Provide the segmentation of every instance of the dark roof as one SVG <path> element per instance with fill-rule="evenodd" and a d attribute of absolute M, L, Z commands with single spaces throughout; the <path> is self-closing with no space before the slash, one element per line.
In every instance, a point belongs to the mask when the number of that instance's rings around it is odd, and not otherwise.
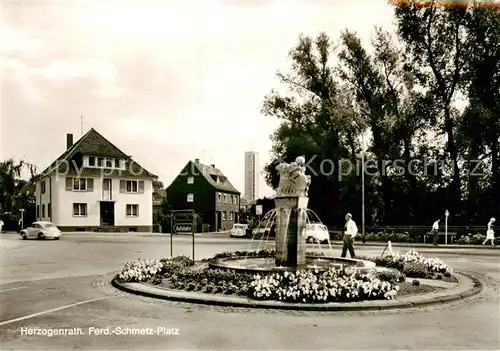
<path fill-rule="evenodd" d="M 157 178 L 157 176 L 147 171 L 105 138 L 93 128 L 92 128 L 68 149 L 40 174 L 40 176 L 50 174 L 57 170 L 62 173 L 69 175 L 76 175 L 76 170 L 67 170 L 68 164 L 76 154 L 84 155 L 109 157 L 126 159 L 126 170 L 114 170 L 95 168 L 83 168 L 81 176 L 98 176 L 102 174 L 109 176 L 125 176 L 138 177 Z"/>
<path fill-rule="evenodd" d="M 240 193 L 220 170 L 216 168 L 211 166 L 205 165 L 197 161 L 190 161 L 190 164 L 194 165 L 198 170 L 211 185 L 215 188 L 222 191 L 230 192 L 240 194 Z M 219 177 L 223 179 L 223 183 L 219 183 L 215 181 L 212 177 L 212 175 Z"/>

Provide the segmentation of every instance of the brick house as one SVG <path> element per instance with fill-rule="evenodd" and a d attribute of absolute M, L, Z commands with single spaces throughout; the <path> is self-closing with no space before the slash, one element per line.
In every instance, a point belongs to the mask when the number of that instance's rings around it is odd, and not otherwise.
<path fill-rule="evenodd" d="M 67 150 L 36 178 L 36 220 L 50 221 L 54 223 L 64 231 L 151 231 L 153 216 L 153 188 L 152 183 L 157 177 L 146 170 L 92 128 L 74 144 L 72 134 L 67 134 L 66 142 Z"/>
<path fill-rule="evenodd" d="M 231 183 L 223 173 L 213 165 L 204 165 L 197 159 L 194 161 L 189 161 L 172 183 L 167 188 L 167 197 L 170 205 L 173 210 L 178 210 L 193 209 L 197 214 L 201 216 L 202 223 L 209 226 L 209 231 L 230 230 L 234 223 L 238 223 L 239 219 L 240 193 Z"/>

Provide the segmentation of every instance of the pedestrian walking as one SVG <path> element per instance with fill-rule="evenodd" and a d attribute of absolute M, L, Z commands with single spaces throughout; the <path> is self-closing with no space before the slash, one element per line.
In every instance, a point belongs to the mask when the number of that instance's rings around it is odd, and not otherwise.
<path fill-rule="evenodd" d="M 487 225 L 486 239 L 484 240 L 483 245 L 484 245 L 489 241 L 491 241 L 491 245 L 494 246 L 494 239 L 495 239 L 494 235 L 493 224 L 496 220 L 495 218 L 491 218 Z"/>
<path fill-rule="evenodd" d="M 439 234 L 438 236 L 439 225 L 440 219 L 437 219 L 433 224 L 432 228 L 433 240 L 433 245 L 437 246 L 438 244 Z"/>
<path fill-rule="evenodd" d="M 346 257 L 347 251 L 348 249 L 350 254 L 351 258 L 355 258 L 355 254 L 353 246 L 355 236 L 357 235 L 358 231 L 356 224 L 352 219 L 352 215 L 348 212 L 345 217 L 346 223 L 344 228 L 343 245 L 341 257 Z"/>
<path fill-rule="evenodd" d="M 0 218 L 0 233 L 2 233 L 2 228 L 4 224 L 4 223 Z"/>

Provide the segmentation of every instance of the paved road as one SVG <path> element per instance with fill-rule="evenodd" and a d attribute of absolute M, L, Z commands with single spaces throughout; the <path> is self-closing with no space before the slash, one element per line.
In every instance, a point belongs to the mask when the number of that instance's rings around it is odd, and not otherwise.
<path fill-rule="evenodd" d="M 483 350 L 500 348 L 499 302 L 500 254 L 497 250 L 459 250 L 457 254 L 449 250 L 441 250 L 437 254 L 457 270 L 475 271 L 481 274 L 487 285 L 484 293 L 470 300 L 413 311 L 309 313 L 250 310 L 190 305 L 127 295 L 113 289 L 108 283 L 113 273 L 129 259 L 169 257 L 170 250 L 168 236 L 159 237 L 136 234 L 74 234 L 65 236 L 59 241 L 21 241 L 14 235 L 2 235 L 0 291 L 1 306 L 0 329 L 1 350 L 149 350 L 182 349 L 287 349 L 291 350 L 348 349 L 466 349 Z M 229 239 L 224 234 L 213 237 L 197 237 L 196 258 L 208 257 L 218 252 L 249 248 L 249 240 Z M 191 255 L 191 237 L 175 237 L 173 253 Z M 46 336 L 29 334 L 55 332 L 56 328 L 79 332 L 87 335 Z M 116 335 L 127 332 L 127 328 L 142 328 L 155 335 Z M 374 255 L 382 251 L 382 247 L 358 247 L 359 254 Z M 108 330 L 115 335 L 95 335 L 99 332 L 105 334 Z M 431 249 L 419 249 L 423 252 L 436 252 Z"/>

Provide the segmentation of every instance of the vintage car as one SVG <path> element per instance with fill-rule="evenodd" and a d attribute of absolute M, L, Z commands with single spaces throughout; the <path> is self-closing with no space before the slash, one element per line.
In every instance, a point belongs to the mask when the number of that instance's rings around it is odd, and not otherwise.
<path fill-rule="evenodd" d="M 61 231 L 59 229 L 54 223 L 45 221 L 39 221 L 32 223 L 32 225 L 22 230 L 21 230 L 20 234 L 23 239 L 33 238 L 38 239 L 54 239 L 58 240 L 62 235 Z"/>

